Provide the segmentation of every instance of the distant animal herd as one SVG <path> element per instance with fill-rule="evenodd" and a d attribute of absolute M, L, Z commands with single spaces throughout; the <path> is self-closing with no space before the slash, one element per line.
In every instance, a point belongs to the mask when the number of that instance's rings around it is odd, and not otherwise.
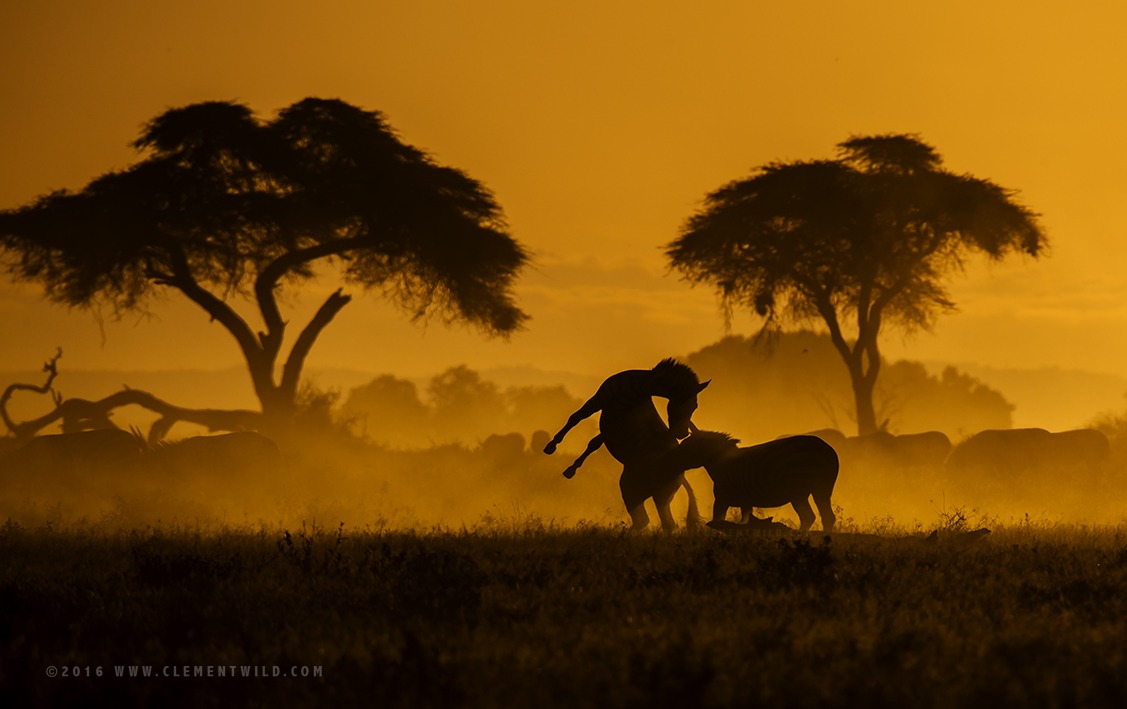
<path fill-rule="evenodd" d="M 688 525 L 694 525 L 699 518 L 695 496 L 683 473 L 702 466 L 713 481 L 715 503 L 709 526 L 728 530 L 732 525 L 726 518 L 730 507 L 740 508 L 743 527 L 758 528 L 774 524 L 751 514 L 754 508 L 777 508 L 790 504 L 799 518 L 801 532 L 811 529 L 816 519 L 809 500 L 813 498 L 824 531 L 833 532 L 836 520 L 831 498 L 840 470 L 884 469 L 931 471 L 942 470 L 950 477 L 987 486 L 1017 476 L 1044 473 L 1070 476 L 1080 482 L 1099 473 L 1110 461 L 1110 442 L 1106 435 L 1092 428 L 1052 433 L 1039 428 L 980 431 L 955 446 L 943 431 L 896 435 L 886 432 L 850 437 L 835 429 L 823 429 L 742 448 L 726 433 L 699 430 L 691 421 L 699 392 L 707 387 L 688 366 L 667 358 L 650 370 L 629 370 L 610 376 L 543 449 L 551 455 L 568 431 L 584 419 L 600 411 L 600 433 L 592 438 L 583 454 L 563 472 L 572 478 L 585 459 L 602 445 L 623 465 L 620 488 L 635 530 L 649 525 L 643 502 L 652 497 L 666 531 L 677 528 L 669 504 L 679 487 L 689 492 Z M 652 402 L 652 397 L 668 399 L 668 427 Z"/>
<path fill-rule="evenodd" d="M 5 488 L 54 492 L 53 487 L 65 487 L 70 494 L 81 493 L 83 489 L 95 491 L 99 485 L 98 473 L 113 470 L 119 478 L 133 476 L 142 481 L 181 480 L 207 472 L 222 477 L 231 471 L 256 467 L 269 469 L 281 465 L 282 454 L 274 441 L 257 432 L 244 431 L 215 435 L 189 437 L 178 441 L 150 445 L 137 433 L 114 428 L 38 436 L 14 449 L 0 455 L 0 472 L 5 474 Z"/>
<path fill-rule="evenodd" d="M 649 370 L 626 370 L 608 377 L 542 449 L 552 455 L 569 431 L 586 418 L 599 413 L 599 433 L 590 440 L 582 454 L 563 471 L 571 479 L 589 456 L 603 446 L 623 466 L 618 485 L 634 530 L 646 529 L 650 521 L 644 503 L 652 498 L 664 530 L 678 528 L 669 505 L 681 488 L 689 495 L 687 525 L 696 526 L 701 520 L 694 491 L 685 476 L 686 471 L 704 467 L 713 484 L 714 505 L 709 526 L 720 529 L 776 527 L 775 521 L 754 516 L 753 510 L 792 506 L 802 531 L 809 531 L 819 517 L 823 531 L 833 532 L 836 522 L 832 496 L 840 473 L 867 470 L 937 472 L 984 489 L 1016 476 L 1063 475 L 1079 485 L 1104 471 L 1112 453 L 1107 435 L 1091 428 L 1057 432 L 1036 428 L 979 431 L 956 445 L 941 431 L 896 435 L 885 432 L 849 437 L 835 429 L 816 430 L 747 446 L 725 433 L 699 430 L 692 421 L 699 395 L 707 386 L 689 366 L 668 358 Z M 137 433 L 109 429 L 39 436 L 6 451 L 0 446 L 0 472 L 6 473 L 6 485 L 33 484 L 53 471 L 109 466 L 172 475 L 189 475 L 201 470 L 232 470 L 247 466 L 274 466 L 282 461 L 277 444 L 254 431 L 188 438 L 178 442 L 150 446 Z M 496 455 L 523 450 L 523 436 L 492 436 L 482 444 L 483 453 Z M 668 401 L 665 419 L 653 404 L 654 396 Z M 739 525 L 726 520 L 731 507 L 741 510 Z M 12 446 L 13 439 L 0 439 L 0 443 Z"/>

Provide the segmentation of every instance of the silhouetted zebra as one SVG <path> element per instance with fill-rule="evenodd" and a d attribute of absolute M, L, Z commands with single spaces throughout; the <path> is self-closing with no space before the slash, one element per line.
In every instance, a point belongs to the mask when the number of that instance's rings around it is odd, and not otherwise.
<path fill-rule="evenodd" d="M 738 447 L 739 441 L 724 433 L 704 431 L 696 431 L 669 454 L 680 468 L 704 467 L 714 482 L 715 503 L 713 513 L 713 523 L 722 523 L 730 507 L 741 508 L 744 525 L 751 521 L 752 507 L 771 508 L 791 504 L 800 519 L 801 531 L 808 531 L 816 519 L 808 499 L 812 496 L 820 514 L 824 531 L 832 533 L 837 517 L 832 509 L 831 496 L 839 471 L 838 456 L 832 447 L 821 438 L 807 435 L 788 437 L 749 447 Z"/>
<path fill-rule="evenodd" d="M 691 418 L 697 407 L 697 396 L 711 381 L 702 382 L 691 368 L 669 357 L 650 370 L 627 370 L 608 377 L 582 407 L 572 414 L 564 426 L 543 449 L 545 453 L 552 454 L 569 431 L 583 420 L 599 412 L 627 410 L 637 406 L 639 402 L 649 402 L 652 397 L 667 398 L 667 419 L 670 430 L 677 439 L 688 437 Z M 600 434 L 591 440 L 585 453 L 569 468 L 571 478 L 586 458 L 605 442 Z M 615 441 L 615 448 L 622 451 L 624 446 L 632 446 L 636 449 L 639 444 L 626 441 Z M 616 450 L 609 450 L 617 458 Z"/>
<path fill-rule="evenodd" d="M 99 466 L 117 466 L 137 459 L 146 448 L 143 438 L 133 433 L 114 428 L 36 436 L 20 447 L 0 457 L 0 470 L 40 474 L 58 474 L 62 471 L 71 469 L 91 471 Z"/>
<path fill-rule="evenodd" d="M 589 455 L 603 445 L 624 467 L 620 482 L 621 492 L 635 530 L 643 528 L 649 523 L 643 500 L 653 497 L 664 529 L 669 530 L 677 527 L 668 507 L 678 487 L 685 487 L 690 498 L 689 523 L 694 524 L 699 516 L 693 492 L 683 475 L 684 469 L 677 469 L 667 453 L 676 448 L 677 440 L 688 435 L 692 416 L 697 407 L 697 396 L 710 382 L 702 383 L 691 368 L 672 359 L 664 359 L 651 370 L 628 370 L 608 377 L 592 397 L 570 417 L 565 425 L 544 448 L 545 453 L 552 454 L 568 432 L 581 421 L 600 411 L 600 433 L 590 440 L 584 453 L 564 471 L 565 477 L 571 478 Z M 654 396 L 668 399 L 667 414 L 669 426 L 662 420 L 652 400 Z"/>

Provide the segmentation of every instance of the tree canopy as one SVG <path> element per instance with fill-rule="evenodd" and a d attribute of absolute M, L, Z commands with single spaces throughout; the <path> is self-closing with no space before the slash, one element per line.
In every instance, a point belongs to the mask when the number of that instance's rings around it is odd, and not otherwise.
<path fill-rule="evenodd" d="M 364 110 L 340 100 L 309 98 L 289 106 L 268 120 L 257 117 L 246 105 L 229 102 L 206 102 L 169 110 L 147 123 L 134 145 L 144 157 L 131 167 L 96 178 L 78 192 L 56 191 L 20 208 L 0 212 L 0 251 L 8 271 L 17 279 L 39 283 L 53 301 L 72 306 L 110 305 L 117 313 L 145 308 L 154 296 L 172 289 L 198 305 L 234 337 L 245 358 L 264 413 L 285 413 L 292 408 L 304 362 L 319 334 L 351 299 L 341 289 L 332 294 L 296 335 L 283 361 L 279 362 L 287 326 L 277 299 L 282 288 L 296 288 L 334 267 L 346 285 L 362 288 L 394 301 L 410 318 L 470 323 L 490 335 L 505 335 L 519 329 L 528 317 L 515 303 L 511 285 L 529 258 L 524 248 L 509 234 L 501 208 L 488 188 L 459 170 L 437 164 L 428 154 L 401 141 L 379 112 Z M 254 319 L 236 311 L 240 300 L 258 307 Z"/>
<path fill-rule="evenodd" d="M 703 208 L 689 218 L 665 251 L 673 268 L 693 283 L 712 284 L 727 312 L 745 306 L 764 318 L 766 328 L 821 320 L 849 370 L 856 399 L 858 429 L 865 434 L 879 429 L 871 397 L 880 369 L 879 333 L 886 323 L 907 331 L 931 328 L 939 315 L 955 309 L 944 281 L 962 268 L 967 257 L 976 252 L 997 260 L 1017 251 L 1037 258 L 1048 244 L 1035 214 L 1018 202 L 1014 193 L 988 180 L 946 171 L 936 150 L 914 135 L 880 135 L 852 138 L 839 144 L 837 159 L 769 163 L 707 195 Z"/>

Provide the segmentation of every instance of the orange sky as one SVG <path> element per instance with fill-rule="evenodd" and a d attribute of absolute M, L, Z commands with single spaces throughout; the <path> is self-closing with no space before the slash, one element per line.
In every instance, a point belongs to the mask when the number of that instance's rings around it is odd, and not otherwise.
<path fill-rule="evenodd" d="M 1053 244 L 1049 259 L 973 268 L 951 288 L 962 312 L 943 319 L 935 332 L 906 340 L 892 332 L 884 339 L 888 356 L 1000 366 L 1081 368 L 1127 376 L 1127 173 L 1126 6 L 1117 3 L 963 2 L 526 2 L 246 2 L 242 0 L 55 2 L 8 0 L 0 11 L 0 208 L 15 207 L 53 188 L 78 188 L 100 173 L 131 164 L 138 127 L 167 108 L 211 99 L 240 100 L 266 115 L 306 96 L 336 97 L 385 114 L 404 139 L 489 185 L 505 209 L 515 236 L 534 252 L 535 264 L 521 279 L 517 295 L 534 320 L 507 343 L 440 326 L 421 329 L 377 301 L 356 299 L 324 335 L 309 363 L 421 376 L 461 362 L 477 368 L 522 364 L 600 374 L 695 350 L 723 335 L 723 324 L 713 296 L 667 275 L 660 251 L 707 192 L 767 161 L 831 157 L 835 144 L 853 134 L 916 132 L 939 149 L 950 169 L 996 180 L 1041 214 Z M 86 369 L 230 366 L 241 362 L 230 337 L 193 308 L 172 298 L 149 318 L 106 324 L 104 343 L 92 316 L 44 304 L 34 288 L 0 285 L 1 369 L 34 368 L 62 344 L 68 367 Z M 755 323 L 741 316 L 735 331 L 752 333 Z M 307 296 L 292 303 L 299 310 L 316 302 Z"/>

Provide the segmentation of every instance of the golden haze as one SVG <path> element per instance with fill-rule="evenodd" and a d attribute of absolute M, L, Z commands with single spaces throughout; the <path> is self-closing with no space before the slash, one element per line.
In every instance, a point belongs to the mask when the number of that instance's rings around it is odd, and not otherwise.
<path fill-rule="evenodd" d="M 602 374 L 695 350 L 722 335 L 722 320 L 710 292 L 685 286 L 666 273 L 660 250 L 707 192 L 765 162 L 830 156 L 836 143 L 854 133 L 916 132 L 939 149 L 948 166 L 1020 190 L 1020 199 L 1042 215 L 1054 249 L 1043 261 L 972 267 L 952 288 L 962 312 L 943 319 L 933 334 L 885 339 L 888 356 L 1023 368 L 1049 366 L 1127 375 L 1127 318 L 1123 212 L 1126 96 L 1117 90 L 1127 65 L 1127 51 L 1119 37 L 1127 9 L 1110 3 L 1061 10 L 1056 3 L 740 2 L 673 3 L 335 3 L 313 9 L 290 3 L 202 2 L 176 8 L 126 0 L 112 3 L 10 3 L 0 34 L 0 98 L 0 207 L 15 207 L 53 188 L 77 188 L 101 172 L 126 166 L 135 158 L 128 145 L 142 123 L 169 107 L 210 99 L 234 99 L 267 114 L 305 96 L 335 96 L 384 113 L 407 141 L 482 180 L 496 192 L 517 237 L 535 252 L 536 264 L 518 285 L 522 305 L 534 317 L 528 330 L 505 342 L 435 325 L 424 330 L 373 298 L 357 298 L 322 337 L 309 365 L 421 376 L 462 362 L 478 369 L 530 363 L 545 369 Z M 194 308 L 173 299 L 155 306 L 153 318 L 106 322 L 105 340 L 91 315 L 45 305 L 34 288 L 0 285 L 0 324 L 6 333 L 0 370 L 33 368 L 62 344 L 68 367 L 87 369 L 158 369 L 241 364 L 233 342 Z M 299 312 L 316 301 L 308 293 L 291 303 Z M 735 331 L 752 332 L 757 324 L 741 315 Z"/>

